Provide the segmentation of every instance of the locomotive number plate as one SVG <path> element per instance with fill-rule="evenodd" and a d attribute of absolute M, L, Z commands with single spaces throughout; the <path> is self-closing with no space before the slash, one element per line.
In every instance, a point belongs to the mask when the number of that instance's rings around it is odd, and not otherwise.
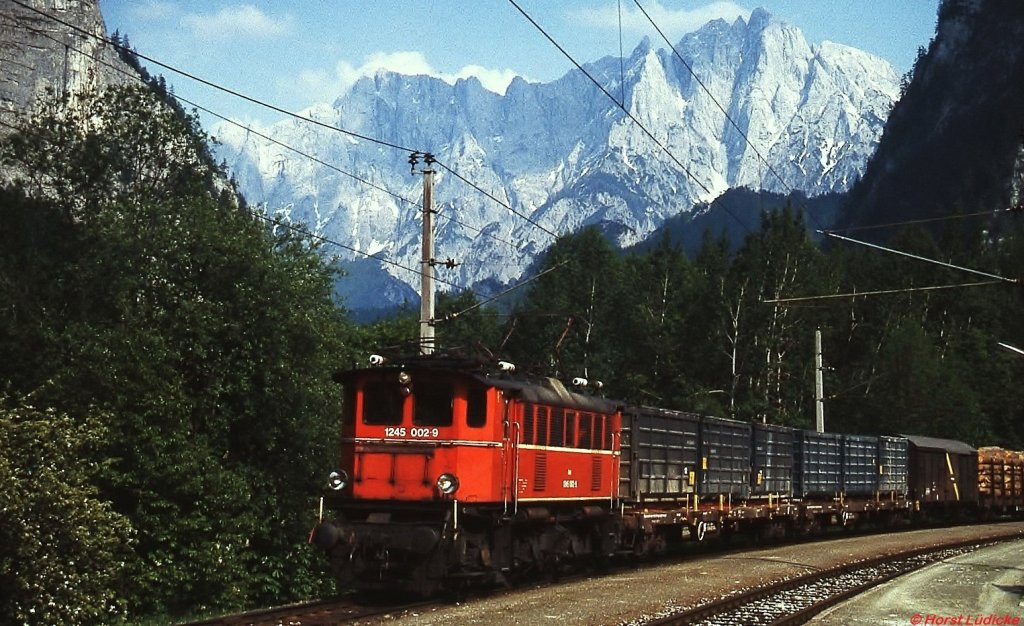
<path fill-rule="evenodd" d="M 408 436 L 414 438 L 435 438 L 439 436 L 439 429 L 435 427 L 434 428 L 422 427 L 407 428 L 403 427 L 385 427 L 385 437 L 404 437 Z"/>

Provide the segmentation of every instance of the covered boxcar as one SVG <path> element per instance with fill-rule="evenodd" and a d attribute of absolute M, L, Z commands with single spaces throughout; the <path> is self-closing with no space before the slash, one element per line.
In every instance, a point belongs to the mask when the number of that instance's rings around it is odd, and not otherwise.
<path fill-rule="evenodd" d="M 960 441 L 915 435 L 908 435 L 909 447 L 909 497 L 923 508 L 952 508 L 977 502 L 977 481 L 978 477 L 977 452 L 974 448 Z"/>

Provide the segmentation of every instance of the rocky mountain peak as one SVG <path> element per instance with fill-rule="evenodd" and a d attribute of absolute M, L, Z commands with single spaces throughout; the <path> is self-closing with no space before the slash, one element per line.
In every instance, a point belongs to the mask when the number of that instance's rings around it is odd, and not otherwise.
<path fill-rule="evenodd" d="M 675 48 L 685 61 L 645 40 L 634 48 L 623 68 L 617 56 L 588 62 L 587 69 L 616 100 L 612 101 L 577 70 L 546 84 L 514 79 L 503 96 L 489 92 L 470 80 L 451 85 L 437 78 L 384 73 L 361 79 L 333 103 L 341 127 L 435 154 L 440 161 L 477 186 L 476 190 L 443 171 L 437 178 L 435 201 L 440 208 L 437 247 L 441 256 L 467 260 L 444 279 L 471 288 L 516 282 L 537 253 L 552 243 L 551 233 L 567 233 L 589 224 L 599 224 L 622 245 L 634 244 L 671 217 L 737 186 L 817 194 L 844 190 L 861 174 L 898 90 L 898 76 L 886 61 L 843 47 L 808 44 L 801 31 L 758 9 L 745 23 L 716 21 L 684 37 Z M 296 122 L 280 122 L 268 131 L 278 141 L 331 157 L 332 165 L 390 190 L 388 195 L 238 130 L 220 129 L 221 151 L 249 200 L 317 227 L 319 233 L 361 250 L 377 252 L 406 267 L 418 266 L 420 181 L 409 176 L 407 156 L 324 130 L 299 130 Z M 413 299 L 417 275 L 386 264 L 373 280 L 385 275 L 405 286 L 391 291 Z M 529 223 L 481 193 L 481 189 L 531 218 Z M 352 275 L 341 284 L 357 285 L 365 278 Z M 642 128 L 619 108 L 620 99 Z M 349 305 L 358 309 L 366 303 L 350 299 Z"/>

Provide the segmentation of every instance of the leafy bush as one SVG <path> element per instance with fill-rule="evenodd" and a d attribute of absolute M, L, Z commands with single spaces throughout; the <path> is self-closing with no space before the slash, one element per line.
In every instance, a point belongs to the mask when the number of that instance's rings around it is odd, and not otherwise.
<path fill-rule="evenodd" d="M 92 483 L 101 469 L 98 463 L 88 460 L 106 436 L 99 415 L 78 421 L 51 409 L 42 410 L 8 398 L 0 402 L 0 594 L 0 612 L 18 624 L 108 624 L 124 618 L 127 604 L 123 584 L 133 534 L 128 520 L 100 498 Z"/>

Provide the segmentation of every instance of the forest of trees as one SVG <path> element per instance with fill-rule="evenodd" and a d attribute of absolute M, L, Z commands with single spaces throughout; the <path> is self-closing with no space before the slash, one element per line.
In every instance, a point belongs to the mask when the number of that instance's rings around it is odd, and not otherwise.
<path fill-rule="evenodd" d="M 16 181 L 0 192 L 0 471 L 0 612 L 18 624 L 114 623 L 126 616 L 176 616 L 264 604 L 317 594 L 326 589 L 318 558 L 306 545 L 319 487 L 334 461 L 340 391 L 329 375 L 351 360 L 359 333 L 332 297 L 335 273 L 320 251 L 287 227 L 271 228 L 240 203 L 205 155 L 205 139 L 194 120 L 166 106 L 147 88 L 117 88 L 104 94 L 53 99 L 1 141 L 0 160 Z"/>
<path fill-rule="evenodd" d="M 357 327 L 333 295 L 337 267 L 330 253 L 287 225 L 272 223 L 247 208 L 209 159 L 196 119 L 169 108 L 145 88 L 118 88 L 99 94 L 54 99 L 0 140 L 0 162 L 13 181 L 0 190 L 0 487 L 0 612 L 19 624 L 102 624 L 174 618 L 285 602 L 330 592 L 324 564 L 306 544 L 322 482 L 335 460 L 341 394 L 330 376 L 378 348 L 412 343 L 418 330 L 415 313 L 401 312 L 370 327 Z M 667 238 L 648 251 L 623 255 L 594 228 L 558 240 L 538 263 L 538 271 L 551 270 L 518 290 L 511 313 L 500 315 L 468 292 L 440 297 L 438 335 L 441 347 L 515 361 L 529 375 L 602 379 L 607 395 L 632 402 L 798 426 L 813 424 L 814 330 L 822 330 L 826 365 L 826 426 L 834 431 L 920 433 L 981 443 L 1023 446 L 1024 358 L 997 343 L 1024 344 L 1021 285 L 1006 282 L 953 289 L 775 302 L 771 301 L 981 281 L 953 270 L 846 244 L 822 250 L 810 240 L 799 208 L 781 207 L 763 214 L 760 231 L 750 233 L 735 254 L 727 241 L 708 235 L 698 250 L 683 250 Z M 1018 216 L 1004 222 L 897 231 L 891 246 L 1015 279 L 1024 265 L 1024 233 Z"/>
<path fill-rule="evenodd" d="M 608 395 L 639 403 L 706 412 L 739 419 L 806 427 L 814 426 L 814 332 L 821 330 L 825 367 L 826 428 L 839 432 L 924 434 L 961 439 L 973 444 L 1024 445 L 1024 391 L 1017 382 L 1024 371 L 1024 357 L 998 344 L 1019 345 L 1024 337 L 1021 284 L 981 277 L 907 257 L 841 242 L 823 251 L 811 241 L 799 212 L 784 206 L 762 215 L 761 230 L 749 234 L 736 254 L 729 254 L 729 242 L 708 236 L 692 258 L 666 239 L 646 254 L 618 255 L 595 228 L 561 239 L 550 249 L 540 269 L 566 264 L 536 280 L 503 328 L 504 356 L 534 372 L 564 377 L 583 376 L 604 381 Z M 890 244 L 894 249 L 1015 279 L 1024 265 L 1024 226 L 1017 217 L 1007 220 L 1001 233 L 958 227 L 936 235 L 919 229 L 902 231 Z M 967 283 L 987 284 L 935 290 L 923 288 Z M 893 293 L 844 297 L 881 291 Z"/>

